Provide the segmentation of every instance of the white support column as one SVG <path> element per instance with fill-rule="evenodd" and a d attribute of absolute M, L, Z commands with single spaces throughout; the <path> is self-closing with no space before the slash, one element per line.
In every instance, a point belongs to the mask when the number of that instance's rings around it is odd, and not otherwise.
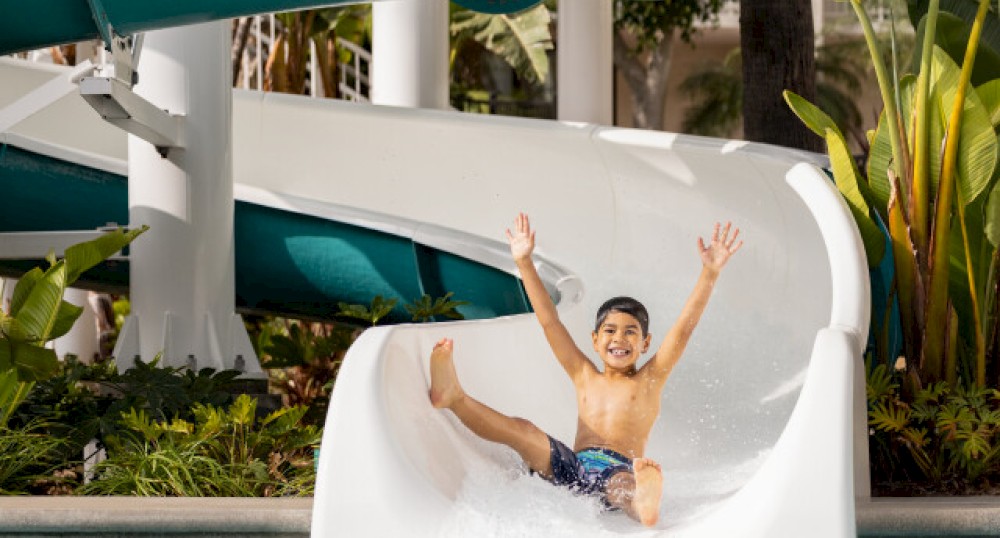
<path fill-rule="evenodd" d="M 83 312 L 68 333 L 54 341 L 54 349 L 57 355 L 62 360 L 67 353 L 77 355 L 81 362 L 88 364 L 92 363 L 95 355 L 99 352 L 99 339 L 94 311 L 90 304 L 88 291 L 74 288 L 67 288 L 62 299 L 70 303 L 83 308 Z"/>
<path fill-rule="evenodd" d="M 814 27 L 814 32 L 816 39 L 816 45 L 818 46 L 822 45 L 825 39 L 824 40 L 825 6 L 823 0 L 812 0 L 812 11 Z"/>
<path fill-rule="evenodd" d="M 229 21 L 222 21 L 148 32 L 138 68 L 139 80 L 135 92 L 171 114 L 183 115 L 185 147 L 172 149 L 164 159 L 148 141 L 129 135 L 129 214 L 131 226 L 150 225 L 150 230 L 131 245 L 130 296 L 133 311 L 114 352 L 121 370 L 130 366 L 136 353 L 147 362 L 163 350 L 163 364 L 173 366 L 232 368 L 239 353 L 249 372 L 261 372 L 253 351 L 234 345 L 234 335 L 246 335 L 234 311 L 234 214 L 231 131 L 232 99 Z"/>
<path fill-rule="evenodd" d="M 374 104 L 426 108 L 446 109 L 449 105 L 448 26 L 448 0 L 390 0 L 372 3 L 372 71 L 371 100 Z"/>
<path fill-rule="evenodd" d="M 588 122 L 606 125 L 613 124 L 613 21 L 612 0 L 572 0 L 559 3 L 557 17 L 557 116 L 559 120 Z"/>

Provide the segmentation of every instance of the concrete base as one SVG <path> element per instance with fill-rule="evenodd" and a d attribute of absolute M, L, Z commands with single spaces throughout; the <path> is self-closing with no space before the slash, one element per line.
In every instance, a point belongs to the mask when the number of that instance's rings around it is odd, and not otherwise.
<path fill-rule="evenodd" d="M 899 498 L 877 498 L 856 504 L 856 512 L 858 535 L 864 537 L 888 536 L 923 537 L 980 537 L 1000 535 L 1000 497 L 977 497 Z"/>
<path fill-rule="evenodd" d="M 148 498 L 126 497 L 0 497 L 0 536 L 105 536 L 236 537 L 303 538 L 309 535 L 313 498 Z M 856 507 L 858 535 L 862 537 L 899 536 L 912 537 L 971 537 L 1000 535 L 1000 497 L 961 497 L 957 498 L 880 498 L 857 503 Z"/>
<path fill-rule="evenodd" d="M 279 537 L 308 537 L 311 518 L 312 498 L 150 498 L 128 497 L 37 497 L 0 497 L 0 536 L 118 536 Z"/>

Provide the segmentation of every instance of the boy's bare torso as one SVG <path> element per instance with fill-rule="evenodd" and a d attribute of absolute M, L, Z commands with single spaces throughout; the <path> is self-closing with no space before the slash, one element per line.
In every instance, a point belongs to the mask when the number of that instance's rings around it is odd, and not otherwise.
<path fill-rule="evenodd" d="M 628 375 L 600 373 L 596 368 L 588 368 L 582 374 L 580 380 L 575 383 L 579 416 L 574 450 L 578 451 L 592 447 L 607 448 L 632 458 L 643 457 L 646 443 L 660 410 L 661 394 L 658 383 L 651 382 L 642 371 Z"/>

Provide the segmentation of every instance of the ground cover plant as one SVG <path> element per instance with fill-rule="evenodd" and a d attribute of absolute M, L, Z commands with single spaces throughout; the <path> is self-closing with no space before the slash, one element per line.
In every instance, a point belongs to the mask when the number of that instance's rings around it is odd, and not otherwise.
<path fill-rule="evenodd" d="M 1000 25 L 987 0 L 934 0 L 910 3 L 920 49 L 908 75 L 892 53 L 888 67 L 861 1 L 850 0 L 864 31 L 885 107 L 876 130 L 869 132 L 871 150 L 864 175 L 850 154 L 841 130 L 824 112 L 789 91 L 785 99 L 804 123 L 827 142 L 832 175 L 857 222 L 872 269 L 888 268 L 889 281 L 874 280 L 873 299 L 888 306 L 874 309 L 868 368 L 869 409 L 873 484 L 893 493 L 962 492 L 989 490 L 989 482 L 996 479 L 997 388 L 1000 384 L 1000 303 L 997 299 L 1000 274 L 1000 191 L 997 187 L 1000 110 Z M 942 12 L 942 3 L 954 11 L 952 15 Z M 893 334 L 899 334 L 899 345 L 893 345 Z"/>
<path fill-rule="evenodd" d="M 311 495 L 315 482 L 314 449 L 319 445 L 321 430 L 314 426 L 301 424 L 307 408 L 303 406 L 285 407 L 258 419 L 256 399 L 241 394 L 227 407 L 197 404 L 191 408 L 194 419 L 153 420 L 145 411 L 132 410 L 122 415 L 122 430 L 106 438 L 108 457 L 94 467 L 95 479 L 81 488 L 78 493 L 94 495 L 185 496 L 272 496 Z"/>
<path fill-rule="evenodd" d="M 271 392 L 281 396 L 284 406 L 272 411 L 262 409 L 255 398 L 237 393 L 245 388 L 236 370 L 214 371 L 162 366 L 158 358 L 146 363 L 138 359 L 134 367 L 120 374 L 113 360 L 86 365 L 71 354 L 47 368 L 45 377 L 22 385 L 15 369 L 0 373 L 0 401 L 9 401 L 16 395 L 16 405 L 1 407 L 5 427 L 0 428 L 0 494 L 51 494 L 189 496 L 270 496 L 311 495 L 315 484 L 315 450 L 319 447 L 329 396 L 347 348 L 366 327 L 380 323 L 397 302 L 376 296 L 369 305 L 340 305 L 336 321 L 325 322 L 251 317 L 250 326 L 260 358 L 270 376 Z M 426 295 L 402 306 L 414 321 L 463 318 L 456 308 L 466 303 L 447 294 L 436 299 Z M 115 302 L 127 310 L 127 298 Z"/>

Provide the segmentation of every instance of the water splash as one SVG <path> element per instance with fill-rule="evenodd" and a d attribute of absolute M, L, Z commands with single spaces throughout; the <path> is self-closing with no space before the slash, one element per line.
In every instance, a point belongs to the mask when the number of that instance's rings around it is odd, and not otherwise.
<path fill-rule="evenodd" d="M 604 538 L 627 536 L 643 537 L 657 535 L 657 531 L 644 528 L 621 513 L 604 513 L 597 498 L 574 495 L 565 488 L 556 487 L 536 476 L 531 476 L 522 471 L 482 464 L 471 467 L 451 513 L 442 526 L 441 538 L 465 538 L 473 535 L 479 538 L 575 538 L 581 536 Z"/>

